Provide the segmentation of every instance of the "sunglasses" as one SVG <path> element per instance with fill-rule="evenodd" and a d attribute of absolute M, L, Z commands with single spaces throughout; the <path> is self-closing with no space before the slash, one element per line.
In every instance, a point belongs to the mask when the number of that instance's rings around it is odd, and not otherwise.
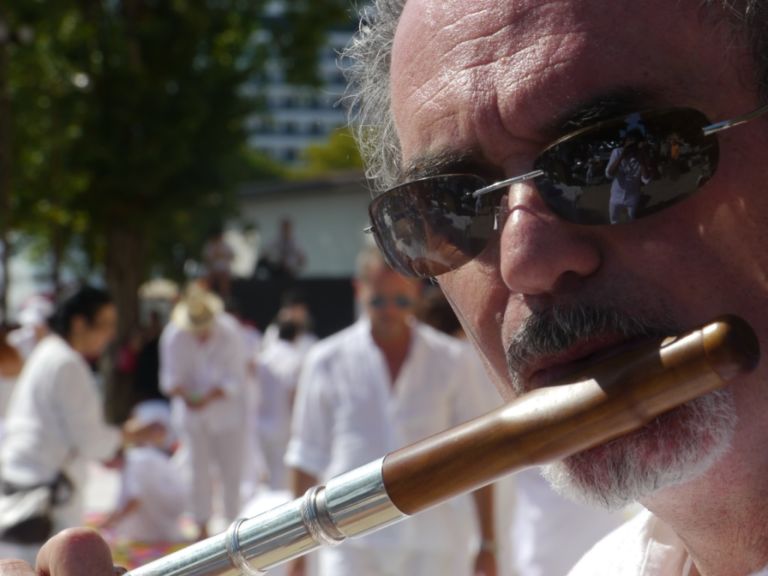
<path fill-rule="evenodd" d="M 641 111 L 598 123 L 571 133 L 551 144 L 538 155 L 530 172 L 492 183 L 475 174 L 450 174 L 427 177 L 402 184 L 383 193 L 369 204 L 370 226 L 367 231 L 372 232 L 389 265 L 406 276 L 433 277 L 456 269 L 478 256 L 499 227 L 502 201 L 510 185 L 531 180 L 550 210 L 565 221 L 583 225 L 612 225 L 630 222 L 658 212 L 687 198 L 705 184 L 715 173 L 719 156 L 717 133 L 752 120 L 768 112 L 767 104 L 751 113 L 713 124 L 701 111 L 685 108 Z"/>
<path fill-rule="evenodd" d="M 413 301 L 410 297 L 403 295 L 395 295 L 391 297 L 386 297 L 382 295 L 377 295 L 372 297 L 368 300 L 368 304 L 371 308 L 379 310 L 383 309 L 391 304 L 397 308 L 403 310 L 411 308 L 413 305 Z"/>

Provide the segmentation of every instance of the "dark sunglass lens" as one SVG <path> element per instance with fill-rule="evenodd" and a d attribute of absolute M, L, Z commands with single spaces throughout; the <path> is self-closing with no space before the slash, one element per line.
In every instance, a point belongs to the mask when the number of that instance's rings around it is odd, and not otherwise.
<path fill-rule="evenodd" d="M 485 181 L 474 175 L 446 175 L 426 178 L 405 184 L 390 190 L 373 200 L 369 210 L 371 219 L 379 245 L 391 265 L 403 274 L 425 277 L 435 276 L 454 269 L 470 260 L 482 251 L 492 230 L 493 212 L 490 208 L 491 199 L 474 199 L 473 192 L 485 185 Z"/>
<path fill-rule="evenodd" d="M 413 303 L 412 299 L 406 296 L 402 295 L 398 295 L 393 298 L 393 302 L 395 306 L 401 309 L 407 309 L 412 307 Z"/>
<path fill-rule="evenodd" d="M 382 296 L 375 296 L 370 298 L 368 302 L 369 306 L 374 309 L 381 309 L 385 307 L 388 301 Z"/>
<path fill-rule="evenodd" d="M 711 177 L 717 165 L 718 150 L 716 137 L 704 137 L 701 129 L 710 123 L 702 113 L 692 109 L 668 109 L 631 114 L 619 120 L 608 121 L 582 130 L 561 140 L 544 151 L 537 160 L 535 167 L 546 173 L 536 181 L 540 192 L 550 209 L 566 220 L 582 224 L 615 224 L 638 219 L 667 207 L 691 195 Z"/>
<path fill-rule="evenodd" d="M 376 295 L 371 297 L 368 301 L 368 306 L 374 309 L 380 310 L 392 305 L 397 308 L 404 310 L 412 307 L 413 303 L 412 299 L 404 295 L 400 294 L 389 297 L 382 295 Z"/>

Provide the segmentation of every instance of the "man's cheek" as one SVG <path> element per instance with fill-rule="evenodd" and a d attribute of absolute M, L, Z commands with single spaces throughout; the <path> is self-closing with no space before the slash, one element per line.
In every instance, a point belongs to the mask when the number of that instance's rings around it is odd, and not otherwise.
<path fill-rule="evenodd" d="M 457 315 L 468 338 L 480 355 L 493 382 L 506 400 L 512 399 L 512 392 L 509 385 L 503 341 L 503 322 L 508 293 L 506 290 L 498 290 L 499 284 L 477 283 L 478 275 L 471 272 L 472 263 L 457 271 L 438 277 L 440 286 Z"/>

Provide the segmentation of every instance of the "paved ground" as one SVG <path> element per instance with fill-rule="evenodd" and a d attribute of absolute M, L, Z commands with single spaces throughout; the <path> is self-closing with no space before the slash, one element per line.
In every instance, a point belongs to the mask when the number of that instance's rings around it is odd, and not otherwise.
<path fill-rule="evenodd" d="M 89 517 L 94 514 L 101 514 L 107 512 L 113 508 L 118 496 L 119 484 L 119 473 L 96 464 L 92 464 L 89 468 L 89 480 L 86 487 L 85 494 L 85 503 L 86 513 Z"/>

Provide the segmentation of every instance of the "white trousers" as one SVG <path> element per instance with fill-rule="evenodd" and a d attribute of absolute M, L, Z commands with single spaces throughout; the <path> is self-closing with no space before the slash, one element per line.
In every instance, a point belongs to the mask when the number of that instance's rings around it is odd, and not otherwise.
<path fill-rule="evenodd" d="M 211 518 L 213 493 L 212 466 L 217 467 L 220 476 L 225 519 L 230 522 L 237 517 L 241 506 L 240 487 L 242 476 L 244 452 L 243 440 L 244 430 L 240 427 L 234 427 L 230 429 L 211 431 L 201 422 L 196 422 L 195 425 L 185 427 L 182 441 L 186 443 L 188 451 L 188 464 L 190 468 L 191 496 L 191 512 L 196 522 L 201 523 L 207 522 Z"/>

